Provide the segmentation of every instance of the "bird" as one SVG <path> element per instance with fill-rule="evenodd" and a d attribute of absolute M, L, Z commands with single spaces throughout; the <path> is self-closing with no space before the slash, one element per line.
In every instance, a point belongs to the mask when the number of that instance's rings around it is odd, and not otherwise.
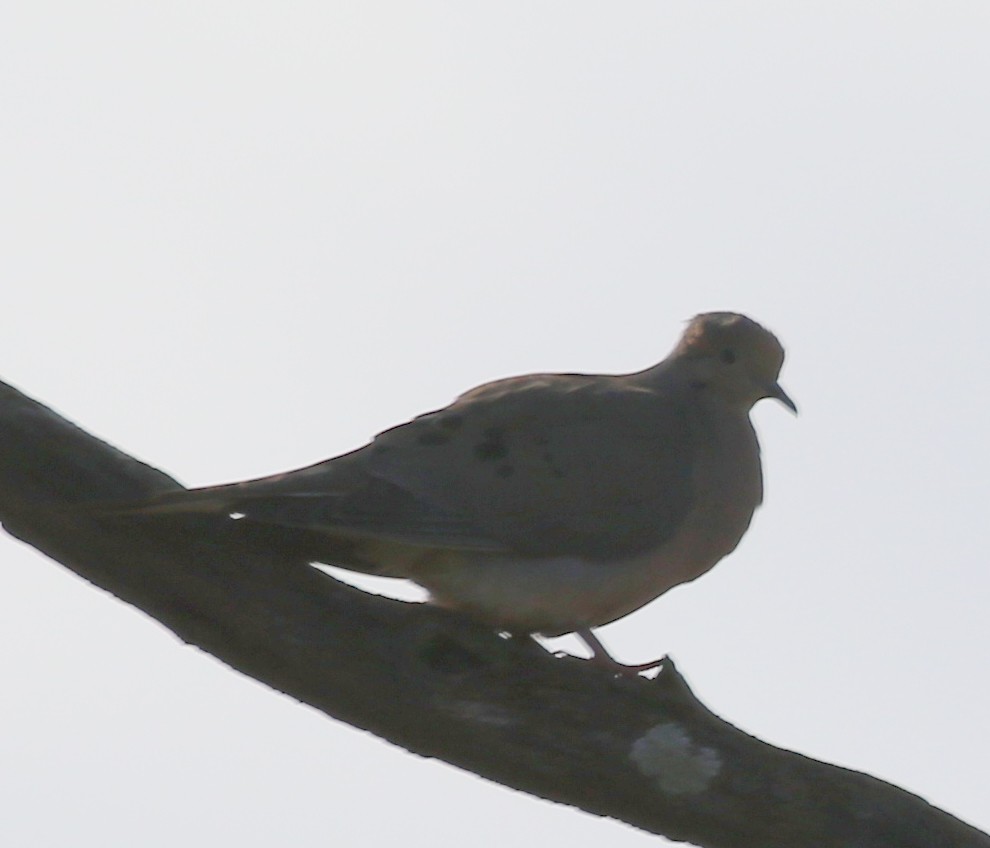
<path fill-rule="evenodd" d="M 754 320 L 735 312 L 708 312 L 691 319 L 670 355 L 649 369 L 627 374 L 540 373 L 496 380 L 467 391 L 448 406 L 381 432 L 363 447 L 301 469 L 247 481 L 167 493 L 138 508 L 143 514 L 190 513 L 221 515 L 272 528 L 306 548 L 310 560 L 360 572 L 411 580 L 427 590 L 429 602 L 460 613 L 505 633 L 552 637 L 575 632 L 591 650 L 591 661 L 616 673 L 637 674 L 664 661 L 625 666 L 611 657 L 592 630 L 628 615 L 671 589 L 703 575 L 738 546 L 764 496 L 760 449 L 749 412 L 758 401 L 771 397 L 796 413 L 798 408 L 778 382 L 785 351 L 776 337 Z"/>

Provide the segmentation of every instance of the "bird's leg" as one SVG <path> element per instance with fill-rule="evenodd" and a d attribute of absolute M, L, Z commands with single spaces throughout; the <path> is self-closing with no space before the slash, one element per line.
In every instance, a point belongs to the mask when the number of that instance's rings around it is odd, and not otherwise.
<path fill-rule="evenodd" d="M 663 664 L 664 658 L 637 665 L 628 665 L 620 663 L 611 656 L 600 641 L 592 632 L 590 628 L 583 628 L 574 632 L 583 641 L 592 652 L 590 662 L 613 673 L 634 677 L 643 672 L 657 668 Z"/>

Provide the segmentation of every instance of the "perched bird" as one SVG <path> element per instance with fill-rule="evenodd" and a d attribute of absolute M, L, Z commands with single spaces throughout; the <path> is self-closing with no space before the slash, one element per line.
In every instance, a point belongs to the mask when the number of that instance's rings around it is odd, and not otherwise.
<path fill-rule="evenodd" d="M 669 357 L 645 371 L 622 375 L 538 374 L 499 380 L 470 390 L 447 407 L 385 431 L 360 449 L 299 470 L 250 481 L 167 494 L 139 510 L 146 513 L 187 512 L 225 514 L 276 527 L 305 539 L 311 559 L 362 572 L 409 579 L 428 589 L 431 601 L 512 633 L 554 636 L 575 631 L 588 644 L 596 661 L 616 671 L 637 671 L 658 665 L 624 666 L 611 659 L 590 629 L 626 616 L 674 587 L 705 573 L 739 544 L 763 495 L 759 445 L 748 412 L 762 398 L 775 398 L 796 412 L 796 407 L 777 381 L 785 353 L 774 335 L 744 315 L 720 311 L 694 317 Z"/>

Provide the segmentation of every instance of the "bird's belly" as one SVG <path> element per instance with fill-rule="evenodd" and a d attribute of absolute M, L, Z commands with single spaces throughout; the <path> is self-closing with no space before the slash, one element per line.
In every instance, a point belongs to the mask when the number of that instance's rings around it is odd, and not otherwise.
<path fill-rule="evenodd" d="M 688 534 L 659 550 L 618 561 L 591 561 L 572 556 L 541 558 L 516 558 L 507 556 L 459 552 L 455 557 L 425 558 L 411 577 L 430 591 L 432 603 L 464 613 L 505 630 L 517 632 L 536 632 L 551 636 L 606 624 L 637 610 L 675 586 L 692 580 L 709 570 L 738 543 L 746 525 L 730 538 Z"/>

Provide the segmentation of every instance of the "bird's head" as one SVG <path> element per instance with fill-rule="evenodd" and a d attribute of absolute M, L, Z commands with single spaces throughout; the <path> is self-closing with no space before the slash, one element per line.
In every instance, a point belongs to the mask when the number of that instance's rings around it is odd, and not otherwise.
<path fill-rule="evenodd" d="M 730 312 L 713 312 L 699 315 L 691 320 L 673 354 L 688 369 L 691 382 L 709 389 L 731 403 L 749 409 L 762 398 L 775 398 L 796 413 L 797 407 L 779 384 L 778 377 L 784 358 L 784 350 L 775 336 L 756 322 L 743 315 Z"/>

